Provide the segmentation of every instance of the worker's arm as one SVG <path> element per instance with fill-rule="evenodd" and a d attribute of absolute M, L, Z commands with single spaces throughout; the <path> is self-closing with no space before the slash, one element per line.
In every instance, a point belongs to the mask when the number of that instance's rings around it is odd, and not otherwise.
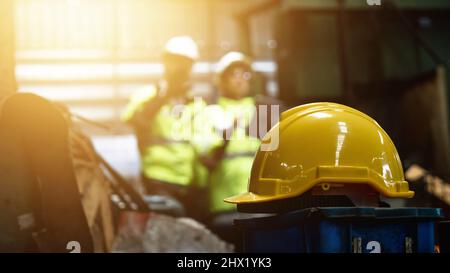
<path fill-rule="evenodd" d="M 159 88 L 155 90 L 156 94 L 150 99 L 147 99 L 137 107 L 135 108 L 133 112 L 126 120 L 126 122 L 135 128 L 140 129 L 145 129 L 150 125 L 162 106 L 166 104 L 171 98 L 184 98 L 190 85 L 186 82 L 179 85 L 171 84 L 164 88 Z"/>
<path fill-rule="evenodd" d="M 214 170 L 218 166 L 225 156 L 227 147 L 228 147 L 229 143 L 229 139 L 233 134 L 234 128 L 235 128 L 237 124 L 237 120 L 235 118 L 232 124 L 234 125 L 222 131 L 222 144 L 219 146 L 213 149 L 211 153 L 205 156 L 202 156 L 200 159 L 203 165 L 207 167 L 210 171 Z"/>
<path fill-rule="evenodd" d="M 131 117 L 126 122 L 136 129 L 138 128 L 141 129 L 146 128 L 151 125 L 152 122 L 161 108 L 167 101 L 167 96 L 160 96 L 156 95 L 155 97 L 147 101 L 133 113 Z"/>
<path fill-rule="evenodd" d="M 210 154 L 203 156 L 200 157 L 200 162 L 210 171 L 216 169 L 219 164 L 222 160 L 225 154 L 226 148 L 229 141 L 224 141 L 224 143 L 220 146 L 215 148 Z"/>

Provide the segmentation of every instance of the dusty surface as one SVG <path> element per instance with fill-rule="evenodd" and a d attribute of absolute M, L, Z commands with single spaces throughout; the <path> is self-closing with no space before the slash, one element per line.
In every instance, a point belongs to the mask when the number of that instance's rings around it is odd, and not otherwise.
<path fill-rule="evenodd" d="M 198 253 L 203 252 L 233 252 L 233 247 L 220 239 L 203 225 L 192 219 L 188 218 L 176 218 L 169 216 L 157 214 L 152 214 L 146 219 L 141 216 L 136 217 L 129 217 L 119 231 L 116 242 L 113 249 L 114 252 L 143 252 L 147 253 L 166 252 L 194 252 Z"/>

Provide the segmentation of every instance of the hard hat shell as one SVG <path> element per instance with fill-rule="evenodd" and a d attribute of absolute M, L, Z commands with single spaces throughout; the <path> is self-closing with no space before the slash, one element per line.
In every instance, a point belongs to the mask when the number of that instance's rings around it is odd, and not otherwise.
<path fill-rule="evenodd" d="M 241 64 L 251 69 L 251 61 L 249 57 L 244 54 L 240 52 L 235 51 L 231 51 L 224 55 L 219 61 L 216 68 L 216 72 L 219 78 L 223 75 L 225 71 L 234 65 Z"/>
<path fill-rule="evenodd" d="M 385 197 L 408 198 L 413 196 L 415 192 L 409 190 L 409 184 L 405 181 L 401 163 L 398 153 L 391 139 L 375 120 L 363 113 L 352 108 L 337 103 L 309 103 L 283 112 L 280 120 L 265 136 L 263 143 L 270 138 L 279 137 L 278 149 L 270 151 L 258 151 L 253 163 L 248 192 L 225 199 L 226 202 L 240 204 L 265 202 L 293 197 L 301 195 L 319 184 L 367 184 Z"/>
<path fill-rule="evenodd" d="M 191 37 L 187 36 L 175 36 L 177 37 L 172 37 L 166 44 L 164 50 L 164 54 L 170 54 L 183 56 L 188 58 L 194 61 L 199 58 L 199 54 L 197 45 L 195 42 Z"/>

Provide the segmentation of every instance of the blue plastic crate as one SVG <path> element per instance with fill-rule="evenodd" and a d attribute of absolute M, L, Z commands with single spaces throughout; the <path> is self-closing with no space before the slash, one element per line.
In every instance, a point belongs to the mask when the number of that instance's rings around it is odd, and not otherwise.
<path fill-rule="evenodd" d="M 310 208 L 273 216 L 265 217 L 235 220 L 236 227 L 242 232 L 243 237 L 242 252 L 288 252 L 311 253 L 368 253 L 372 252 L 391 253 L 406 253 L 411 252 L 430 253 L 434 252 L 435 244 L 435 222 L 443 217 L 441 209 L 435 208 L 364 208 L 350 207 L 340 208 Z"/>

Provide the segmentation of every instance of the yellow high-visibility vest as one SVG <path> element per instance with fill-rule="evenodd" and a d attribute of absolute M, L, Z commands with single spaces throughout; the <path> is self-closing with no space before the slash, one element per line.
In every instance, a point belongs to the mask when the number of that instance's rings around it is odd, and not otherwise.
<path fill-rule="evenodd" d="M 174 114 L 174 110 L 175 104 L 169 103 L 162 106 L 153 120 L 149 121 L 149 126 L 145 128 L 137 129 L 138 139 L 141 157 L 141 168 L 143 173 L 146 178 L 153 179 L 183 186 L 189 186 L 197 183 L 204 186 L 207 174 L 205 169 L 197 160 L 197 150 L 194 142 L 190 141 L 190 131 L 192 127 L 191 121 L 194 114 L 207 105 L 202 100 L 193 102 L 184 105 L 184 109 L 177 115 Z M 129 103 L 122 116 L 122 120 L 126 122 L 132 119 L 133 115 L 149 101 L 155 97 L 158 89 L 154 86 L 148 86 L 148 87 L 138 90 L 131 98 Z"/>
<path fill-rule="evenodd" d="M 235 100 L 223 97 L 218 100 L 218 105 L 226 116 L 223 122 L 229 123 L 236 119 L 239 120 L 233 131 L 225 150 L 225 154 L 218 166 L 210 175 L 209 198 L 211 212 L 215 213 L 235 210 L 235 206 L 224 202 L 223 199 L 229 196 L 240 193 L 247 190 L 248 180 L 249 179 L 254 156 L 260 145 L 260 139 L 250 136 L 245 132 L 255 114 L 255 102 L 253 98 L 247 97 L 240 100 Z M 223 140 L 219 143 L 215 145 L 223 145 Z"/>

